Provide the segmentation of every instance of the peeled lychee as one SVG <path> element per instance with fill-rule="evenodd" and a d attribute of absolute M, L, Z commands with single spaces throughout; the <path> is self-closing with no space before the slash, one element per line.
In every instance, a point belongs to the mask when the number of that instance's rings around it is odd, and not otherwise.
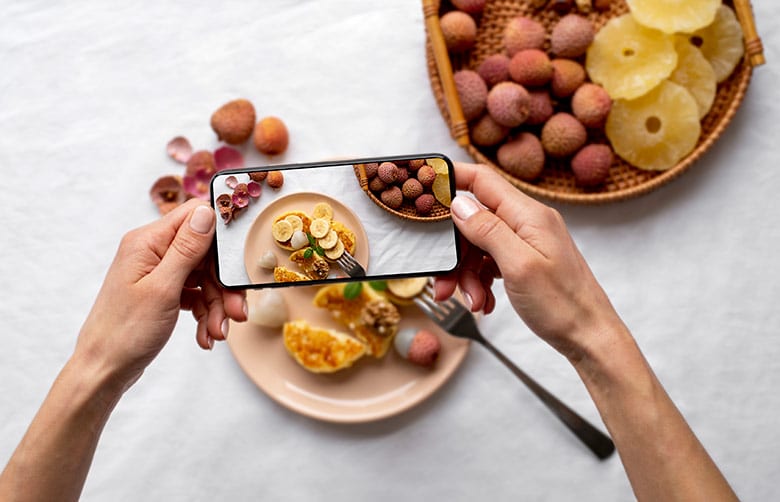
<path fill-rule="evenodd" d="M 407 328 L 398 332 L 394 340 L 394 346 L 399 355 L 413 363 L 421 366 L 430 367 L 435 363 L 441 350 L 441 344 L 439 339 L 435 333 L 427 330 L 416 330 Z"/>
<path fill-rule="evenodd" d="M 525 88 L 518 84 L 513 82 L 503 82 L 498 84 L 489 91 L 487 102 L 487 107 L 490 114 L 497 123 L 507 127 L 515 127 L 521 124 L 526 120 L 529 113 L 529 105 L 530 97 Z"/>
<path fill-rule="evenodd" d="M 451 0 L 454 7 L 460 10 L 470 14 L 478 14 L 482 12 L 486 4 L 486 0 Z"/>
<path fill-rule="evenodd" d="M 474 46 L 477 33 L 477 26 L 475 21 L 470 15 L 460 11 L 451 11 L 440 17 L 440 25 L 447 48 L 450 52 L 458 53 L 468 51 Z"/>
<path fill-rule="evenodd" d="M 422 215 L 426 215 L 431 212 L 435 202 L 435 197 L 431 194 L 423 194 L 415 199 L 415 206 L 418 213 Z"/>
<path fill-rule="evenodd" d="M 509 79 L 509 66 L 510 60 L 505 54 L 495 54 L 487 57 L 478 67 L 477 72 L 484 80 L 488 87 L 492 87 L 498 83 Z"/>
<path fill-rule="evenodd" d="M 488 147 L 496 145 L 502 141 L 509 134 L 509 128 L 498 124 L 488 113 L 472 125 L 470 132 L 472 141 L 475 145 Z"/>
<path fill-rule="evenodd" d="M 585 128 L 575 117 L 570 114 L 561 112 L 554 115 L 546 122 L 542 129 L 541 136 L 541 141 L 545 152 L 553 157 L 561 158 L 571 156 L 580 149 L 585 143 L 587 139 L 587 133 Z"/>
<path fill-rule="evenodd" d="M 597 186 L 603 183 L 608 177 L 610 167 L 613 161 L 613 153 L 611 149 L 608 145 L 598 144 L 592 144 L 584 147 L 574 156 L 571 162 L 571 166 L 575 176 L 577 184 L 587 187 Z"/>
<path fill-rule="evenodd" d="M 594 38 L 595 32 L 593 25 L 587 18 L 576 14 L 569 14 L 560 19 L 553 29 L 551 35 L 551 52 L 558 57 L 567 58 L 575 58 L 584 54 Z"/>
<path fill-rule="evenodd" d="M 284 177 L 282 171 L 270 171 L 266 178 L 266 182 L 270 188 L 274 189 L 278 189 L 282 187 L 284 182 Z"/>
<path fill-rule="evenodd" d="M 417 172 L 417 178 L 424 187 L 431 187 L 436 177 L 436 173 L 432 167 L 426 164 L 421 167 Z"/>
<path fill-rule="evenodd" d="M 470 121 L 480 116 L 484 110 L 486 106 L 488 91 L 486 83 L 477 72 L 470 70 L 462 70 L 455 73 L 453 77 L 460 100 L 463 113 L 466 120 Z"/>
<path fill-rule="evenodd" d="M 577 89 L 572 98 L 571 103 L 572 110 L 575 117 L 587 127 L 592 128 L 603 128 L 612 105 L 612 101 L 609 95 L 605 89 L 598 85 L 590 83 L 585 83 Z"/>
<path fill-rule="evenodd" d="M 403 196 L 407 199 L 413 200 L 420 196 L 423 192 L 423 187 L 419 180 L 411 178 L 404 182 L 401 188 Z"/>
<path fill-rule="evenodd" d="M 392 184 L 396 182 L 397 178 L 397 167 L 394 163 L 390 162 L 382 162 L 378 168 L 377 175 L 381 180 L 387 184 Z"/>
<path fill-rule="evenodd" d="M 262 118 L 257 124 L 254 131 L 254 143 L 257 150 L 261 153 L 269 155 L 274 155 L 282 153 L 287 149 L 289 138 L 288 131 L 283 121 L 275 116 Z"/>
<path fill-rule="evenodd" d="M 546 38 L 546 30 L 542 24 L 532 19 L 523 16 L 519 16 L 510 20 L 506 26 L 503 35 L 503 40 L 506 51 L 510 58 L 519 51 L 525 49 L 542 49 Z"/>
<path fill-rule="evenodd" d="M 552 77 L 553 69 L 549 58 L 546 53 L 538 49 L 525 49 L 516 53 L 511 60 L 508 69 L 512 80 L 524 86 L 544 86 Z"/>
<path fill-rule="evenodd" d="M 380 197 L 383 203 L 389 207 L 393 209 L 398 209 L 402 205 L 403 201 L 403 196 L 402 192 L 400 188 L 396 186 L 391 186 L 381 193 Z"/>
<path fill-rule="evenodd" d="M 564 59 L 553 59 L 551 63 L 553 67 L 553 75 L 551 81 L 551 90 L 553 95 L 557 97 L 566 97 L 570 96 L 584 83 L 586 76 L 586 72 L 582 65 L 575 61 Z"/>
<path fill-rule="evenodd" d="M 525 124 L 532 125 L 537 125 L 545 123 L 554 113 L 553 105 L 548 91 L 544 90 L 529 91 L 530 98 L 529 105 L 529 114 Z"/>
<path fill-rule="evenodd" d="M 251 102 L 245 99 L 238 99 L 229 102 L 223 105 L 216 111 L 212 114 L 210 123 L 212 128 L 217 135 L 218 139 L 230 144 L 239 144 L 245 142 L 252 134 L 255 124 L 256 117 L 254 108 Z"/>
<path fill-rule="evenodd" d="M 500 166 L 507 172 L 516 177 L 527 181 L 531 181 L 537 178 L 543 170 L 545 163 L 545 155 L 542 145 L 536 136 L 527 132 L 522 132 L 514 139 L 501 146 L 498 150 L 497 155 Z"/>

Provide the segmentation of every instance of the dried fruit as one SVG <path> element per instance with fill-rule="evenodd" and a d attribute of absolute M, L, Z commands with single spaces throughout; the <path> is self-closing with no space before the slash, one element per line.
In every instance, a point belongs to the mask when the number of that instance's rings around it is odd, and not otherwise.
<path fill-rule="evenodd" d="M 471 139 L 474 144 L 478 146 L 483 146 L 487 147 L 497 145 L 507 137 L 510 129 L 497 123 L 489 114 L 486 114 L 471 126 L 470 132 Z M 532 101 L 531 111 L 533 112 L 533 99 Z M 529 119 L 530 122 L 530 114 Z"/>
<path fill-rule="evenodd" d="M 190 142 L 185 138 L 181 136 L 178 136 L 169 141 L 166 148 L 168 155 L 176 161 L 183 164 L 186 164 L 192 154 L 192 148 Z"/>
<path fill-rule="evenodd" d="M 468 122 L 480 116 L 484 110 L 486 106 L 488 91 L 486 83 L 478 73 L 471 70 L 462 70 L 455 73 L 453 77 L 460 101 L 464 117 Z"/>
<path fill-rule="evenodd" d="M 695 147 L 701 131 L 696 101 L 684 87 L 669 81 L 665 81 L 649 93 L 633 100 L 615 100 L 606 124 L 606 133 L 617 155 L 636 167 L 649 170 L 665 170 L 672 167 Z"/>
<path fill-rule="evenodd" d="M 626 0 L 631 13 L 639 24 L 671 34 L 679 32 L 690 33 L 709 25 L 713 22 L 718 8 L 723 0 Z"/>
<path fill-rule="evenodd" d="M 521 132 L 516 138 L 504 144 L 498 149 L 497 156 L 499 164 L 506 172 L 522 180 L 531 181 L 537 178 L 543 170 L 545 163 L 545 155 L 541 143 L 537 137 L 529 132 Z"/>
<path fill-rule="evenodd" d="M 519 51 L 525 49 L 542 49 L 547 35 L 544 26 L 540 23 L 532 19 L 523 16 L 519 16 L 510 20 L 506 26 L 503 35 L 503 42 L 507 53 L 510 58 Z"/>
<path fill-rule="evenodd" d="M 598 144 L 592 144 L 584 147 L 574 156 L 571 162 L 571 166 L 574 173 L 577 184 L 586 187 L 591 187 L 603 184 L 609 176 L 609 170 L 613 161 L 613 154 L 611 149 L 608 145 Z"/>
<path fill-rule="evenodd" d="M 245 142 L 252 134 L 256 118 L 254 106 L 247 99 L 238 99 L 229 102 L 223 105 L 211 115 L 211 126 L 217 135 L 218 139 L 230 144 L 239 144 Z"/>
<path fill-rule="evenodd" d="M 289 133 L 283 121 L 275 116 L 262 118 L 257 124 L 254 131 L 254 144 L 257 150 L 261 153 L 269 155 L 274 155 L 282 153 L 287 149 L 289 141 Z"/>
<path fill-rule="evenodd" d="M 182 178 L 179 176 L 163 176 L 154 183 L 150 190 L 150 196 L 153 202 L 156 204 L 161 215 L 166 214 L 185 201 L 186 197 L 182 183 Z"/>
<path fill-rule="evenodd" d="M 500 124 L 507 127 L 515 127 L 523 123 L 528 118 L 530 97 L 526 89 L 517 83 L 509 82 L 502 82 L 493 87 L 488 94 L 487 105 L 488 111 L 495 121 Z"/>
<path fill-rule="evenodd" d="M 417 211 L 420 215 L 425 215 L 429 214 L 432 210 L 435 203 L 435 199 L 433 195 L 425 193 L 427 194 L 420 195 L 415 201 L 415 207 Z"/>
<path fill-rule="evenodd" d="M 434 196 L 442 205 L 449 207 L 451 203 L 450 178 L 448 173 L 442 173 L 444 174 L 437 173 L 436 177 L 431 188 Z"/>
<path fill-rule="evenodd" d="M 283 186 L 284 182 L 284 177 L 282 171 L 269 171 L 266 180 L 266 182 L 270 188 L 275 189 L 279 189 Z"/>
<path fill-rule="evenodd" d="M 396 186 L 392 186 L 387 189 L 381 193 L 380 197 L 383 203 L 389 207 L 393 209 L 398 209 L 402 205 L 403 201 L 403 195 L 400 188 Z"/>
<path fill-rule="evenodd" d="M 551 63 L 553 67 L 553 74 L 550 87 L 552 94 L 557 97 L 567 97 L 572 95 L 584 82 L 586 78 L 586 73 L 584 68 L 576 61 L 565 59 L 553 59 Z"/>
<path fill-rule="evenodd" d="M 214 151 L 214 158 L 215 166 L 217 171 L 221 171 L 227 169 L 235 169 L 244 167 L 244 159 L 242 154 L 237 150 L 228 146 L 223 146 Z"/>
<path fill-rule="evenodd" d="M 551 156 L 559 158 L 571 156 L 580 149 L 585 143 L 587 139 L 587 133 L 585 127 L 573 116 L 567 113 L 560 112 L 554 115 L 546 122 L 542 129 L 541 138 L 541 142 L 545 152 Z"/>
<path fill-rule="evenodd" d="M 697 47 L 689 43 L 687 37 L 680 36 L 675 39 L 675 45 L 678 55 L 678 66 L 670 76 L 669 80 L 686 88 L 696 100 L 699 110 L 699 119 L 703 118 L 709 111 L 715 99 L 717 87 L 716 75 L 712 66 Z"/>
<path fill-rule="evenodd" d="M 543 86 L 552 78 L 553 70 L 550 60 L 546 53 L 538 49 L 526 49 L 518 52 L 512 57 L 509 66 L 509 73 L 512 79 L 519 84 L 525 86 Z"/>
<path fill-rule="evenodd" d="M 612 99 L 633 99 L 647 93 L 670 75 L 677 65 L 677 55 L 672 37 L 660 31 L 645 27 L 637 23 L 629 13 L 612 19 L 597 33 L 587 53 L 586 66 L 588 74 L 592 80 L 605 88 Z"/>
<path fill-rule="evenodd" d="M 690 42 L 701 50 L 704 56 L 711 64 L 715 72 L 717 83 L 723 82 L 732 72 L 744 55 L 743 30 L 734 12 L 729 6 L 721 5 L 712 24 L 689 35 Z"/>
<path fill-rule="evenodd" d="M 572 111 L 576 118 L 584 125 L 589 128 L 599 129 L 603 127 L 605 123 L 612 105 L 612 101 L 605 89 L 598 85 L 590 83 L 586 83 L 579 87 L 573 96 L 571 102 Z"/>
<path fill-rule="evenodd" d="M 492 87 L 498 83 L 509 79 L 509 66 L 510 60 L 505 54 L 495 54 L 487 57 L 478 67 L 477 72 L 484 80 L 488 87 Z"/>
<path fill-rule="evenodd" d="M 566 58 L 576 58 L 584 54 L 593 40 L 595 32 L 592 23 L 585 17 L 575 14 L 569 14 L 560 19 L 551 32 L 551 50 L 557 57 Z"/>
<path fill-rule="evenodd" d="M 440 25 L 448 51 L 457 53 L 467 51 L 474 47 L 477 33 L 477 27 L 476 23 L 472 17 L 464 12 L 458 11 L 451 11 L 440 17 Z"/>

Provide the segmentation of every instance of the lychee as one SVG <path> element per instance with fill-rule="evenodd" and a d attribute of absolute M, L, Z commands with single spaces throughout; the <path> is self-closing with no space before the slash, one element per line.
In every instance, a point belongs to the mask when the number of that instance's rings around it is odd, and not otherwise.
<path fill-rule="evenodd" d="M 402 167 L 398 166 L 396 172 L 396 184 L 401 185 L 406 182 L 409 178 L 409 172 L 407 168 L 406 167 Z"/>
<path fill-rule="evenodd" d="M 379 164 L 377 163 L 368 163 L 363 165 L 366 176 L 369 179 L 371 179 L 377 175 L 378 168 Z"/>
<path fill-rule="evenodd" d="M 436 177 L 436 173 L 432 167 L 426 164 L 421 167 L 417 172 L 417 178 L 424 187 L 431 187 Z"/>
<path fill-rule="evenodd" d="M 581 149 L 572 159 L 571 166 L 574 173 L 577 184 L 586 187 L 591 187 L 603 184 L 606 180 L 609 174 L 609 170 L 613 161 L 613 153 L 611 149 L 608 145 L 600 144 L 590 144 Z"/>
<path fill-rule="evenodd" d="M 505 54 L 495 54 L 487 57 L 478 67 L 477 72 L 484 80 L 488 87 L 492 87 L 498 83 L 509 79 L 509 66 L 510 60 Z"/>
<path fill-rule="evenodd" d="M 502 141 L 508 134 L 510 129 L 497 123 L 489 114 L 486 114 L 472 125 L 470 132 L 472 141 L 475 145 L 488 147 L 496 145 Z"/>
<path fill-rule="evenodd" d="M 390 162 L 384 162 L 379 165 L 377 172 L 377 176 L 385 183 L 388 184 L 392 184 L 396 182 L 398 176 L 397 172 L 398 168 L 394 163 Z"/>
<path fill-rule="evenodd" d="M 524 86 L 540 86 L 544 85 L 552 78 L 553 68 L 550 60 L 546 53 L 538 49 L 525 49 L 516 53 L 512 58 L 509 64 L 508 70 L 512 80 Z"/>
<path fill-rule="evenodd" d="M 541 136 L 541 141 L 545 152 L 551 156 L 559 158 L 571 156 L 580 149 L 585 143 L 587 139 L 587 133 L 585 128 L 573 115 L 562 112 L 554 115 L 546 122 L 542 129 Z"/>
<path fill-rule="evenodd" d="M 542 24 L 532 19 L 523 16 L 519 16 L 510 20 L 506 26 L 503 35 L 503 40 L 506 51 L 510 58 L 519 51 L 525 49 L 542 49 L 546 38 L 546 30 Z"/>
<path fill-rule="evenodd" d="M 401 189 L 403 195 L 406 199 L 413 200 L 420 196 L 423 192 L 423 187 L 419 180 L 411 178 L 404 182 Z"/>
<path fill-rule="evenodd" d="M 421 195 L 415 199 L 415 206 L 418 213 L 422 215 L 426 215 L 431 212 L 435 202 L 435 197 L 431 194 L 427 193 Z"/>
<path fill-rule="evenodd" d="M 572 97 L 571 105 L 574 116 L 587 127 L 592 128 L 603 128 L 612 105 L 612 101 L 609 95 L 605 89 L 598 85 L 590 83 L 585 83 L 579 87 Z"/>
<path fill-rule="evenodd" d="M 515 127 L 523 123 L 528 117 L 530 96 L 524 87 L 514 82 L 503 82 L 498 84 L 489 91 L 487 102 L 487 107 L 490 114 L 497 123 L 507 127 Z"/>
<path fill-rule="evenodd" d="M 239 144 L 245 142 L 252 134 L 255 124 L 256 117 L 254 108 L 251 102 L 245 99 L 237 99 L 224 104 L 212 114 L 210 122 L 212 128 L 217 135 L 218 139 L 230 144 Z"/>
<path fill-rule="evenodd" d="M 529 125 L 537 125 L 545 123 L 554 113 L 553 105 L 548 91 L 544 90 L 529 91 L 530 98 L 529 107 L 529 114 L 525 123 Z"/>
<path fill-rule="evenodd" d="M 254 131 L 254 143 L 257 150 L 261 153 L 269 155 L 274 155 L 282 153 L 287 149 L 289 138 L 289 133 L 283 121 L 275 116 L 262 118 L 257 124 Z"/>
<path fill-rule="evenodd" d="M 425 164 L 425 159 L 414 159 L 409 161 L 409 168 L 412 172 L 417 170 Z"/>
<path fill-rule="evenodd" d="M 545 162 L 545 155 L 542 145 L 536 136 L 527 132 L 522 132 L 514 139 L 504 144 L 498 149 L 497 156 L 500 165 L 505 171 L 514 176 L 523 180 L 530 181 L 535 179 L 540 175 L 544 168 Z"/>
<path fill-rule="evenodd" d="M 441 350 L 441 344 L 437 335 L 431 331 L 425 330 L 416 330 L 407 328 L 398 332 L 394 340 L 394 346 L 399 355 L 404 358 L 415 364 L 426 367 L 432 366 L 437 359 Z"/>
<path fill-rule="evenodd" d="M 282 187 L 284 182 L 284 177 L 282 171 L 270 171 L 266 178 L 266 182 L 270 188 L 274 189 L 278 189 Z"/>
<path fill-rule="evenodd" d="M 468 51 L 474 46 L 477 33 L 477 26 L 475 21 L 470 15 L 460 11 L 451 11 L 440 17 L 440 25 L 447 48 L 450 52 L 458 53 Z"/>
<path fill-rule="evenodd" d="M 403 196 L 402 192 L 400 188 L 396 186 L 391 186 L 382 192 L 380 196 L 381 199 L 384 204 L 393 209 L 398 209 L 402 205 L 403 201 Z"/>
<path fill-rule="evenodd" d="M 566 97 L 570 96 L 584 83 L 586 76 L 586 72 L 582 65 L 575 61 L 567 59 L 553 59 L 551 63 L 553 67 L 553 75 L 551 81 L 551 90 L 553 95 L 557 97 Z"/>
<path fill-rule="evenodd" d="M 584 54 L 594 38 L 595 32 L 593 25 L 587 18 L 576 14 L 569 14 L 560 19 L 551 32 L 551 52 L 558 57 L 567 58 L 575 58 Z"/>
<path fill-rule="evenodd" d="M 381 192 L 386 189 L 388 185 L 377 176 L 370 180 L 369 185 L 369 189 L 373 192 Z"/>
<path fill-rule="evenodd" d="M 486 83 L 477 72 L 470 70 L 462 70 L 455 73 L 453 77 L 460 101 L 465 120 L 470 121 L 480 116 L 484 110 L 486 106 L 488 91 Z"/>
<path fill-rule="evenodd" d="M 486 4 L 486 0 L 451 0 L 454 7 L 460 10 L 470 14 L 478 14 L 482 12 Z"/>

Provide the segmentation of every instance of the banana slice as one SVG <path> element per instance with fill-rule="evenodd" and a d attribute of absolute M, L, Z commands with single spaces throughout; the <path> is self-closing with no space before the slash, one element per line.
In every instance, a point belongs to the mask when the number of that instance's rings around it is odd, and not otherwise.
<path fill-rule="evenodd" d="M 312 220 L 310 226 L 310 232 L 313 237 L 319 239 L 325 237 L 329 233 L 330 229 L 330 220 L 323 218 L 319 218 Z"/>
<path fill-rule="evenodd" d="M 292 226 L 293 232 L 303 230 L 303 222 L 301 218 L 296 215 L 288 215 L 283 219 L 289 222 Z"/>
<path fill-rule="evenodd" d="M 329 259 L 334 261 L 341 257 L 345 251 L 345 247 L 342 241 L 339 239 L 334 247 L 325 251 L 325 256 Z"/>
<path fill-rule="evenodd" d="M 328 220 L 332 220 L 334 213 L 333 208 L 329 204 L 324 202 L 320 202 L 315 205 L 313 209 L 312 216 L 313 219 L 324 218 Z"/>
<path fill-rule="evenodd" d="M 292 236 L 294 232 L 293 228 L 290 222 L 286 220 L 280 220 L 273 224 L 272 229 L 272 234 L 275 240 L 279 242 L 285 242 L 289 240 Z"/>
<path fill-rule="evenodd" d="M 333 230 L 329 230 L 326 236 L 318 240 L 318 245 L 325 250 L 331 249 L 336 246 L 339 241 L 338 234 Z"/>
<path fill-rule="evenodd" d="M 412 298 L 422 292 L 426 285 L 428 280 L 428 277 L 414 277 L 416 278 L 393 279 L 387 281 L 387 289 L 393 294 L 398 297 L 406 299 Z"/>

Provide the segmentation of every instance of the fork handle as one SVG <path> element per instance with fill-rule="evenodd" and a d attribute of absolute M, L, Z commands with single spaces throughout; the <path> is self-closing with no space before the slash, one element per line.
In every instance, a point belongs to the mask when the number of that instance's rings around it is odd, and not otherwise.
<path fill-rule="evenodd" d="M 614 444 L 610 438 L 575 412 L 540 385 L 517 366 L 487 340 L 483 337 L 478 341 L 492 353 L 524 383 L 599 459 L 606 459 L 614 452 L 615 448 Z"/>

